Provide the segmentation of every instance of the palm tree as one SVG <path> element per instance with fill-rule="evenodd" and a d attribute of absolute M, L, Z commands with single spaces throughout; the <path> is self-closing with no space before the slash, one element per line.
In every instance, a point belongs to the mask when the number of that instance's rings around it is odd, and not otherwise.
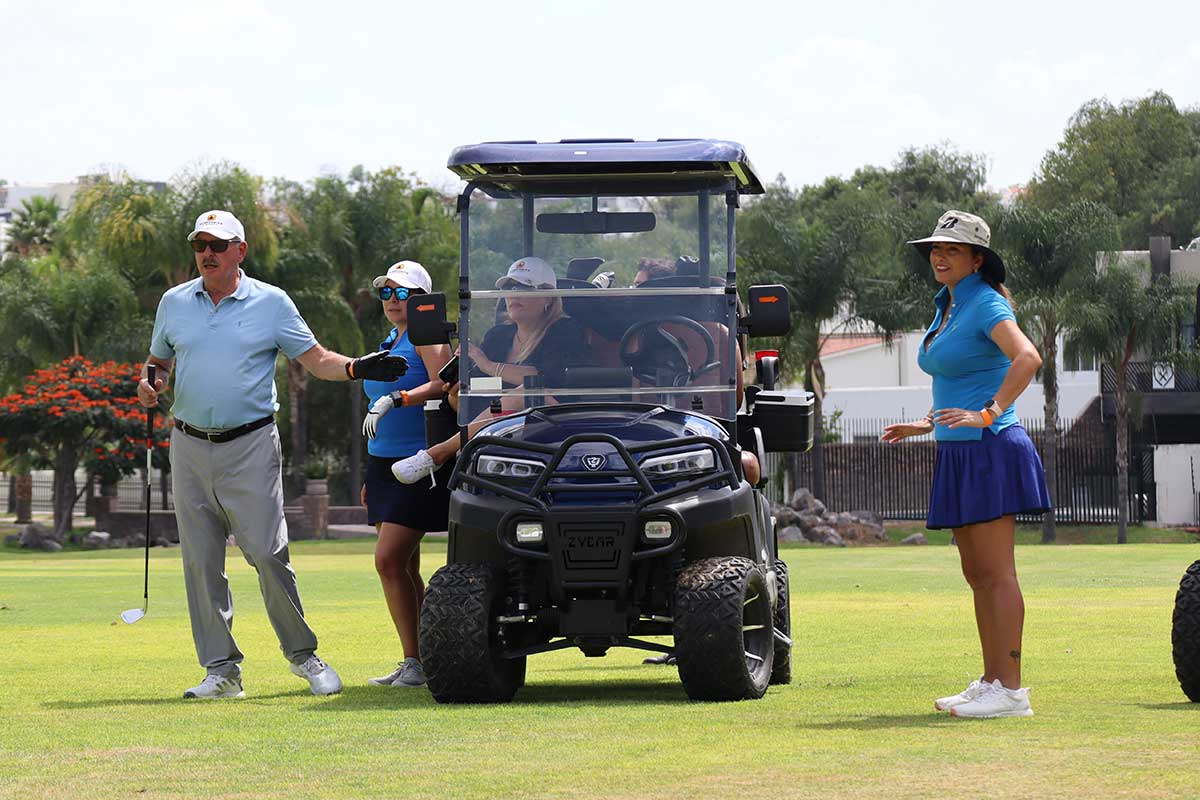
<path fill-rule="evenodd" d="M 45 255 L 52 248 L 58 232 L 61 208 L 56 197 L 35 196 L 21 201 L 20 208 L 14 213 L 9 232 L 9 237 L 18 255 L 25 257 Z"/>
<path fill-rule="evenodd" d="M 1089 201 L 1080 201 L 1047 212 L 1030 206 L 1018 206 L 1002 216 L 997 227 L 997 247 L 1005 258 L 1009 274 L 1008 280 L 1017 296 L 1017 313 L 1023 328 L 1031 334 L 1043 356 L 1042 379 L 1044 394 L 1044 437 L 1043 460 L 1047 479 L 1052 492 L 1056 492 L 1058 427 L 1058 381 L 1057 370 L 1058 338 L 1067 330 L 1064 315 L 1067 308 L 1079 300 L 1079 289 L 1093 275 L 1095 252 L 1115 249 L 1119 242 L 1118 220 L 1105 206 Z M 1043 544 L 1055 541 L 1055 513 L 1052 509 L 1043 516 Z"/>
<path fill-rule="evenodd" d="M 1086 289 L 1079 293 L 1078 302 L 1065 309 L 1066 322 L 1072 331 L 1072 342 L 1084 353 L 1094 355 L 1113 370 L 1115 378 L 1116 434 L 1116 461 L 1118 492 L 1118 544 L 1127 542 L 1129 501 L 1128 480 L 1129 394 L 1128 365 L 1135 356 L 1152 358 L 1172 350 L 1182 321 L 1191 310 L 1190 292 L 1171 284 L 1168 278 L 1149 279 L 1147 264 L 1110 259 L 1110 263 L 1091 279 Z"/>
<path fill-rule="evenodd" d="M 898 288 L 904 279 L 881 271 L 879 253 L 894 247 L 895 235 L 884 198 L 846 194 L 827 202 L 823 212 L 811 219 L 803 212 L 803 197 L 780 180 L 768 187 L 766 194 L 745 212 L 739 227 L 739 271 L 744 269 L 751 281 L 783 284 L 789 291 L 793 324 L 792 333 L 780 344 L 781 360 L 787 372 L 801 372 L 806 390 L 813 392 L 814 445 L 811 452 L 814 496 L 824 500 L 824 416 L 825 375 L 821 357 L 822 348 L 832 335 L 849 330 L 868 329 L 887 337 L 912 325 L 915 310 L 911 290 Z"/>
<path fill-rule="evenodd" d="M 372 174 L 356 166 L 347 177 L 324 176 L 307 185 L 276 183 L 274 192 L 279 216 L 289 221 L 284 230 L 284 247 L 307 252 L 325 266 L 324 278 L 303 277 L 304 284 L 317 293 L 313 299 L 339 333 L 344 352 L 356 352 L 380 333 L 382 318 L 379 303 L 369 288 L 371 279 L 385 271 L 388 265 L 402 258 L 418 260 L 429 270 L 436 286 L 451 287 L 450 277 L 457 269 L 457 229 L 438 193 L 391 167 Z M 348 385 L 347 428 L 350 491 L 355 495 L 361 482 L 363 396 L 360 384 Z M 289 370 L 289 380 L 302 390 L 307 379 L 302 370 Z M 307 442 L 294 441 L 293 445 L 307 450 Z M 308 319 L 308 313 L 298 297 L 296 302 Z M 323 325 L 315 318 L 311 321 L 315 330 Z M 345 327 L 347 311 L 352 328 Z M 334 301 L 332 292 L 340 296 L 340 304 Z M 281 285 L 289 285 L 281 275 Z M 303 417 L 296 421 L 303 428 Z M 295 469 L 304 462 L 296 460 Z"/>

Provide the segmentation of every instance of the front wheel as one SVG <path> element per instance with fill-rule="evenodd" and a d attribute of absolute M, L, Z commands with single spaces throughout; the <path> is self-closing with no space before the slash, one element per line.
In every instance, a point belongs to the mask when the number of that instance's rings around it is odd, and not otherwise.
<path fill-rule="evenodd" d="M 753 561 L 741 557 L 720 557 L 701 560 L 684 567 L 676 584 L 674 623 L 675 654 L 681 679 L 688 696 L 694 700 L 722 701 L 760 698 L 765 692 L 772 673 L 774 650 L 772 607 L 764 573 Z"/>
<path fill-rule="evenodd" d="M 1177 678 L 1184 693 L 1192 702 L 1200 702 L 1200 559 L 1189 567 L 1182 579 L 1177 593 L 1172 622 L 1172 643 L 1173 657 Z"/>
<path fill-rule="evenodd" d="M 441 568 L 430 579 L 422 607 L 419 643 L 430 692 L 438 703 L 509 702 L 524 681 L 525 658 L 507 659 L 503 657 L 503 647 L 496 618 L 504 610 L 504 578 L 499 570 L 488 564 L 451 564 Z"/>

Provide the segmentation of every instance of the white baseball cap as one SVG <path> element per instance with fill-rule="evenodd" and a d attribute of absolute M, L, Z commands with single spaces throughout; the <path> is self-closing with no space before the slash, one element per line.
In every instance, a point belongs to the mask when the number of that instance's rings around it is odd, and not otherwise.
<path fill-rule="evenodd" d="M 371 284 L 376 288 L 380 288 L 390 279 L 398 285 L 412 289 L 420 289 L 427 293 L 432 293 L 432 283 L 430 275 L 424 267 L 416 261 L 404 260 L 391 265 L 386 274 L 375 278 Z"/>
<path fill-rule="evenodd" d="M 513 262 L 506 274 L 496 281 L 496 289 L 511 289 L 520 287 L 531 288 L 556 288 L 557 280 L 553 268 L 543 259 L 536 257 L 526 257 Z"/>
<path fill-rule="evenodd" d="M 222 210 L 212 210 L 201 214 L 197 219 L 192 233 L 186 239 L 191 242 L 200 232 L 208 233 L 219 239 L 226 240 L 237 239 L 241 241 L 246 241 L 243 225 L 232 213 Z"/>

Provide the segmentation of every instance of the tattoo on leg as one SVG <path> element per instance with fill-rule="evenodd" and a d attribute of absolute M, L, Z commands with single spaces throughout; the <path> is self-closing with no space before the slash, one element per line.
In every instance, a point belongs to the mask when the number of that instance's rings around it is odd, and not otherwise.
<path fill-rule="evenodd" d="M 1012 650 L 1014 651 L 1010 651 L 1010 657 L 1015 661 L 1020 661 L 1021 656 L 1021 652 L 1017 650 Z"/>

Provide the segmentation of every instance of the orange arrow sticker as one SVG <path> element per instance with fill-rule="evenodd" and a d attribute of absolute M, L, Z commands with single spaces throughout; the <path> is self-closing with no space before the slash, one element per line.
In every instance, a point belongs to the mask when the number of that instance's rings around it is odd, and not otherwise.
<path fill-rule="evenodd" d="M 435 309 L 435 306 L 431 304 L 421 305 L 417 306 L 417 311 L 422 312 L 431 311 Z"/>
<path fill-rule="evenodd" d="M 757 299 L 761 303 L 773 303 L 778 302 L 779 298 L 776 296 L 762 296 Z"/>

